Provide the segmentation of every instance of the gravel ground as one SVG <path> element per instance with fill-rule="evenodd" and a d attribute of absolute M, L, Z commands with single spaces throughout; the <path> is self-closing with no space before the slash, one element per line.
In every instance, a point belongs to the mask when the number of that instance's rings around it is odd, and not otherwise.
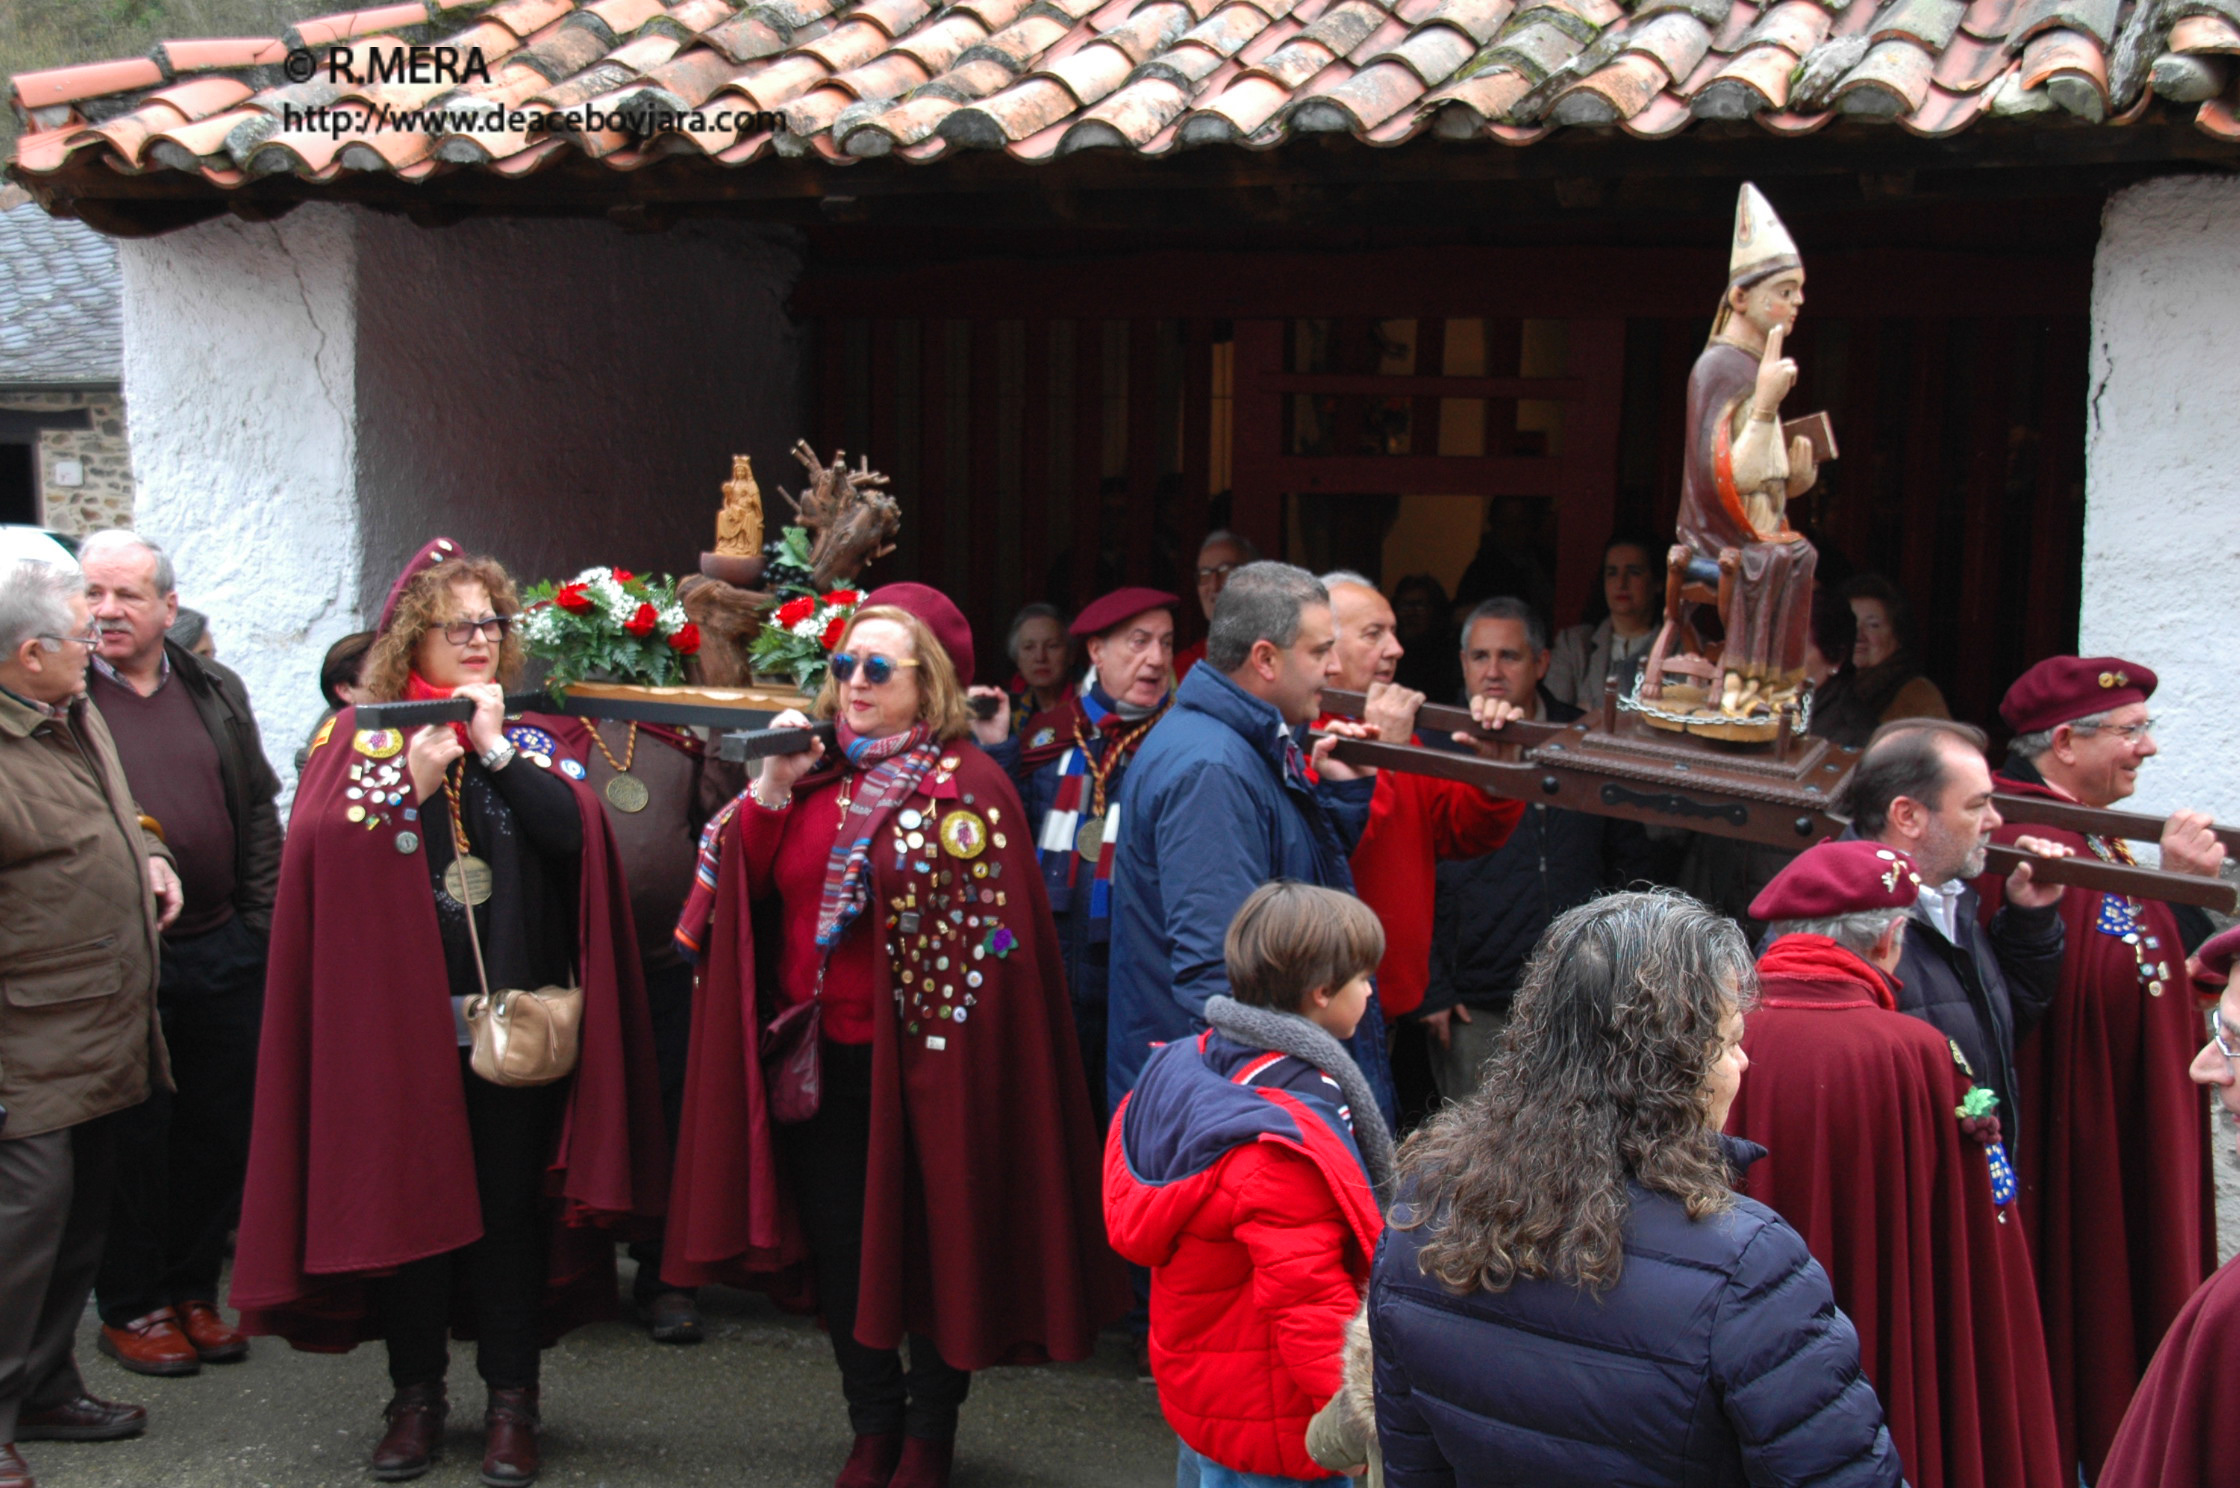
<path fill-rule="evenodd" d="M 850 1444 L 837 1373 L 822 1331 L 747 1294 L 712 1288 L 704 1295 L 709 1341 L 692 1348 L 654 1345 L 640 1329 L 619 1321 L 578 1330 L 545 1356 L 543 1483 L 558 1488 L 650 1488 L 717 1483 L 767 1488 L 828 1488 Z M 92 1392 L 148 1405 L 151 1427 L 140 1439 L 100 1444 L 29 1443 L 23 1448 L 43 1488 L 362 1488 L 388 1389 L 379 1345 L 337 1356 L 296 1353 L 273 1340 L 258 1339 L 248 1360 L 177 1380 L 129 1375 L 96 1351 L 90 1311 L 78 1355 Z M 979 1374 L 965 1409 L 954 1481 L 958 1488 L 1165 1488 L 1173 1482 L 1174 1439 L 1161 1419 L 1153 1386 L 1135 1380 L 1124 1340 L 1108 1334 L 1096 1358 L 1076 1364 Z M 450 1384 L 453 1409 L 445 1458 L 420 1482 L 434 1488 L 463 1488 L 478 1482 L 482 1393 L 469 1345 L 454 1345 Z"/>

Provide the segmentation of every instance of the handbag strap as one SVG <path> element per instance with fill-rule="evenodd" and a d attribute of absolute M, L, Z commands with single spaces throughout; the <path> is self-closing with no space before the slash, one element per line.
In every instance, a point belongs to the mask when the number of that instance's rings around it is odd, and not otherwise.
<path fill-rule="evenodd" d="M 482 949 L 480 945 L 474 903 L 462 901 L 461 905 L 468 928 L 479 982 L 485 1000 L 491 997 Z M 459 818 L 459 805 L 456 796 L 447 794 L 454 831 L 454 850 L 456 863 L 457 843 L 464 840 L 463 827 Z M 462 870 L 461 880 L 464 887 L 465 874 Z"/>

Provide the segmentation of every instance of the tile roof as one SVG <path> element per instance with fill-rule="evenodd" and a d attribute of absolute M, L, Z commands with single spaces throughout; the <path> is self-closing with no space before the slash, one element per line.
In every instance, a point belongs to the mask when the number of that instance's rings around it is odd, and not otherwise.
<path fill-rule="evenodd" d="M 121 381 L 122 345 L 119 274 L 114 241 L 79 222 L 56 219 L 12 190 L 0 191 L 0 386 L 117 384 Z"/>
<path fill-rule="evenodd" d="M 325 183 L 347 172 L 387 172 L 412 181 L 463 168 L 524 176 L 573 151 L 622 172 L 677 153 L 737 166 L 774 154 L 848 162 L 891 154 L 922 163 L 965 150 L 1001 149 L 1026 162 L 1099 147 L 1155 156 L 1214 142 L 1267 150 L 1300 133 L 1342 132 L 1379 146 L 1426 134 L 1522 145 L 1561 131 L 1614 125 L 1639 138 L 1667 138 L 1703 120 L 1753 120 L 1776 136 L 1807 135 L 1847 116 L 1935 138 L 1992 120 L 2123 126 L 2150 116 L 2186 119 L 2216 140 L 2240 145 L 2240 0 L 951 0 L 416 0 L 301 22 L 282 37 L 165 42 L 147 56 L 16 76 L 11 99 L 28 124 L 14 157 L 19 178 L 35 181 L 89 150 L 121 172 L 193 171 L 222 189 L 278 172 Z M 279 63 L 293 48 L 350 44 L 358 68 L 429 41 L 481 50 L 487 79 L 290 83 Z M 611 117 L 600 126 L 533 132 L 502 112 L 587 106 Z M 285 127 L 283 107 L 352 109 L 342 127 Z M 433 107 L 448 118 L 367 128 L 369 110 Z"/>

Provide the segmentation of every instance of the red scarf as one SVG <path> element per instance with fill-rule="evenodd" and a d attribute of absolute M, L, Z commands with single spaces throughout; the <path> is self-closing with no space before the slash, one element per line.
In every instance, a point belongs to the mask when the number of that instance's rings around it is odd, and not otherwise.
<path fill-rule="evenodd" d="M 1808 934 L 1788 934 L 1777 939 L 1757 961 L 1761 978 L 1787 978 L 1855 988 L 1879 1008 L 1895 1011 L 1896 1007 L 1891 980 L 1861 957 L 1825 936 Z M 1764 1006 L 1786 1005 L 1776 994 L 1763 998 Z"/>
<path fill-rule="evenodd" d="M 439 687 L 427 682 L 415 669 L 408 672 L 406 695 L 406 701 L 425 701 L 446 700 L 452 697 L 456 689 L 449 687 Z M 474 752 L 470 743 L 466 724 L 456 722 L 451 725 L 462 747 Z"/>

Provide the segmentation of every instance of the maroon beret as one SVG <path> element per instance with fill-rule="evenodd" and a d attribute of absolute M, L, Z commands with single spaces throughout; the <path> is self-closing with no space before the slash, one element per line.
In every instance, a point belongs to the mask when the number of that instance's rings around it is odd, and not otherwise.
<path fill-rule="evenodd" d="M 889 584 L 867 594 L 862 601 L 864 607 L 887 606 L 899 609 L 915 617 L 928 627 L 946 652 L 956 672 L 959 686 L 970 686 L 974 674 L 975 660 L 973 640 L 969 625 L 957 606 L 943 592 L 926 585 L 908 581 Z"/>
<path fill-rule="evenodd" d="M 2195 977 L 2196 985 L 2207 988 L 2223 988 L 2228 981 L 2236 955 L 2240 955 L 2240 926 L 2234 926 L 2209 938 L 2195 951 L 2193 960 L 2198 969 Z"/>
<path fill-rule="evenodd" d="M 442 562 L 463 556 L 458 544 L 446 537 L 439 536 L 426 543 L 407 564 L 390 588 L 379 618 L 378 631 L 387 632 L 407 586 L 420 574 Z"/>
<path fill-rule="evenodd" d="M 2156 689 L 2159 680 L 2151 669 L 2119 658 L 2057 656 L 2038 661 L 2010 686 L 1998 710 L 2014 733 L 2042 732 L 2083 717 L 2146 701 Z"/>
<path fill-rule="evenodd" d="M 1097 636 L 1137 616 L 1156 609 L 1177 607 L 1179 602 L 1175 595 L 1145 587 L 1123 587 L 1094 600 L 1076 616 L 1068 632 L 1077 639 Z"/>
<path fill-rule="evenodd" d="M 1789 864 L 1758 895 L 1748 909 L 1752 917 L 1766 922 L 1817 920 L 1880 909 L 1903 910 L 1916 900 L 1921 884 L 1909 854 L 1866 839 L 1823 842 L 1806 850 Z"/>

